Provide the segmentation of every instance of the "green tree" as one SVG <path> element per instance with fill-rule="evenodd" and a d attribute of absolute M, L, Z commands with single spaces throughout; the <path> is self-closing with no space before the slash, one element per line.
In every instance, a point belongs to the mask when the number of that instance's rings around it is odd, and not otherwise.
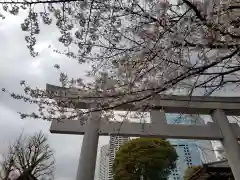
<path fill-rule="evenodd" d="M 162 139 L 156 138 L 139 138 L 132 140 L 128 143 L 121 146 L 119 150 L 116 154 L 116 156 L 113 167 L 114 180 L 138 180 L 142 178 L 145 180 L 159 180 L 159 179 L 163 180 L 167 179 L 172 170 L 175 168 L 176 164 L 175 165 L 178 156 L 173 146 L 167 141 Z"/>

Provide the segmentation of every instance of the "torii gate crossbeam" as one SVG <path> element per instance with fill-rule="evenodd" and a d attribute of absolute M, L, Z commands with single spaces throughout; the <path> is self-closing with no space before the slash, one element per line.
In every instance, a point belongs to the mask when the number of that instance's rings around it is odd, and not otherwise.
<path fill-rule="evenodd" d="M 221 131 L 218 126 L 214 123 L 209 122 L 208 124 L 204 125 L 193 125 L 171 124 L 163 124 L 158 126 L 154 126 L 150 123 L 146 123 L 142 124 L 141 123 L 125 122 L 113 122 L 100 122 L 98 133 L 101 136 L 107 136 L 111 135 L 133 137 L 139 136 L 144 137 L 159 137 L 169 139 L 187 139 L 210 140 L 222 140 L 223 138 Z M 57 121 L 53 121 L 50 128 L 50 133 L 63 134 L 67 134 L 84 135 L 86 131 L 86 124 L 80 125 L 79 121 L 74 121 L 64 120 L 60 122 Z M 237 123 L 231 123 L 231 127 L 236 138 L 240 141 L 240 128 Z"/>
<path fill-rule="evenodd" d="M 50 130 L 52 133 L 73 134 L 84 134 L 77 176 L 77 180 L 93 180 L 94 178 L 98 140 L 100 135 L 109 135 L 136 136 L 159 137 L 169 138 L 192 139 L 219 140 L 222 142 L 228 157 L 228 161 L 236 180 L 240 180 L 240 173 L 239 169 L 240 165 L 240 147 L 238 143 L 240 139 L 240 130 L 238 125 L 233 123 L 234 124 L 228 122 L 227 115 L 234 116 L 240 115 L 240 97 L 198 97 L 176 96 L 157 96 L 150 100 L 152 110 L 150 111 L 151 123 L 145 124 L 143 125 L 139 123 L 125 123 L 111 122 L 105 123 L 100 120 L 101 116 L 101 112 L 94 112 L 90 114 L 89 119 L 85 125 L 81 126 L 79 121 L 66 121 L 60 122 L 53 121 Z M 77 100 L 83 92 L 76 89 L 67 89 L 51 85 L 47 85 L 47 91 L 55 95 L 50 97 L 56 100 L 68 101 L 71 100 L 74 104 L 75 108 L 86 109 L 90 108 L 94 102 L 90 99 L 85 99 L 81 101 Z M 165 113 L 159 110 L 162 109 L 166 112 L 171 113 L 196 114 L 208 114 L 212 116 L 213 122 L 205 125 L 174 125 L 166 124 L 166 120 Z M 116 108 L 116 110 L 129 110 L 134 105 L 127 105 Z"/>

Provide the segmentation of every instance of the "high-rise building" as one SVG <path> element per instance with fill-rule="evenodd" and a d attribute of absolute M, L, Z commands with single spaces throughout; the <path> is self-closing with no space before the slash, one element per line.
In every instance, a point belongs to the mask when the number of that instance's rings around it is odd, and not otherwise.
<path fill-rule="evenodd" d="M 117 151 L 119 150 L 120 146 L 128 142 L 130 139 L 129 137 L 115 136 L 110 136 L 110 140 L 108 145 L 105 145 L 101 147 L 100 152 L 99 169 L 99 173 L 98 180 L 113 180 L 113 174 L 112 170 L 114 161 L 116 154 Z"/>
<path fill-rule="evenodd" d="M 209 163 L 217 161 L 217 158 L 214 150 L 211 141 L 207 140 L 196 140 L 198 141 L 194 141 L 194 145 L 195 143 L 198 147 L 201 157 L 202 163 L 206 164 Z M 190 122 L 190 124 L 202 125 L 205 124 L 205 123 L 202 117 L 198 115 L 192 115 L 192 116 L 188 118 L 191 119 Z"/>
<path fill-rule="evenodd" d="M 185 171 L 188 167 L 200 165 L 201 163 L 201 159 L 199 150 L 197 146 L 186 140 L 182 140 L 180 141 L 170 142 L 175 148 L 177 153 L 179 157 L 176 163 L 176 170 L 175 168 L 169 177 L 169 180 L 183 180 L 184 175 Z"/>
<path fill-rule="evenodd" d="M 169 177 L 169 180 L 183 180 L 184 175 L 185 171 L 188 167 L 200 165 L 204 163 L 216 161 L 216 157 L 211 143 L 210 141 L 202 141 L 186 140 L 172 139 L 168 139 L 170 143 L 174 146 L 179 157 L 176 164 L 176 168 Z M 199 116 L 186 116 L 174 114 L 169 114 L 165 116 L 169 124 L 204 124 L 204 120 Z"/>
<path fill-rule="evenodd" d="M 100 154 L 99 167 L 99 175 L 98 180 L 108 180 L 109 168 L 109 146 L 108 144 L 103 146 L 102 146 L 100 150 Z"/>
<path fill-rule="evenodd" d="M 108 180 L 113 180 L 113 175 L 112 170 L 114 161 L 116 154 L 117 151 L 119 150 L 120 146 L 128 142 L 130 139 L 129 137 L 115 136 L 110 136 L 109 149 L 109 159 L 108 176 Z"/>

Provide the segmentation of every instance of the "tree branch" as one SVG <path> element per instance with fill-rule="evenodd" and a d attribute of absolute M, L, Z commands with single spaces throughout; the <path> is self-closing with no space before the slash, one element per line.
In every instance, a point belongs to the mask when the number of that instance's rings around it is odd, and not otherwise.
<path fill-rule="evenodd" d="M 13 4 L 17 5 L 17 4 L 21 5 L 25 5 L 40 4 L 47 4 L 62 3 L 68 3 L 73 2 L 84 1 L 82 0 L 42 0 L 44 1 L 39 0 L 41 1 L 36 1 L 32 2 L 26 1 L 22 2 L 16 1 L 6 1 L 0 2 L 0 4 Z"/>

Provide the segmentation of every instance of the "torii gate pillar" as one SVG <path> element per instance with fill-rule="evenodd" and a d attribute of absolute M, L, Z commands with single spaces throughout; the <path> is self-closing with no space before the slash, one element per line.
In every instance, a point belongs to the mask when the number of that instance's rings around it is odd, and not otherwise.
<path fill-rule="evenodd" d="M 96 161 L 97 154 L 99 135 L 99 131 L 101 115 L 101 112 L 92 112 L 89 117 L 88 122 L 87 120 L 86 132 L 85 132 L 82 144 L 80 158 L 78 167 L 76 180 L 94 180 Z"/>
<path fill-rule="evenodd" d="M 223 134 L 223 138 L 221 141 L 224 148 L 226 152 L 228 160 L 228 162 L 232 170 L 235 180 L 240 180 L 240 147 L 233 130 L 230 124 L 224 111 L 219 109 L 217 109 L 213 111 L 212 116 L 213 121 L 215 121 L 218 125 L 221 130 L 222 136 Z"/>

